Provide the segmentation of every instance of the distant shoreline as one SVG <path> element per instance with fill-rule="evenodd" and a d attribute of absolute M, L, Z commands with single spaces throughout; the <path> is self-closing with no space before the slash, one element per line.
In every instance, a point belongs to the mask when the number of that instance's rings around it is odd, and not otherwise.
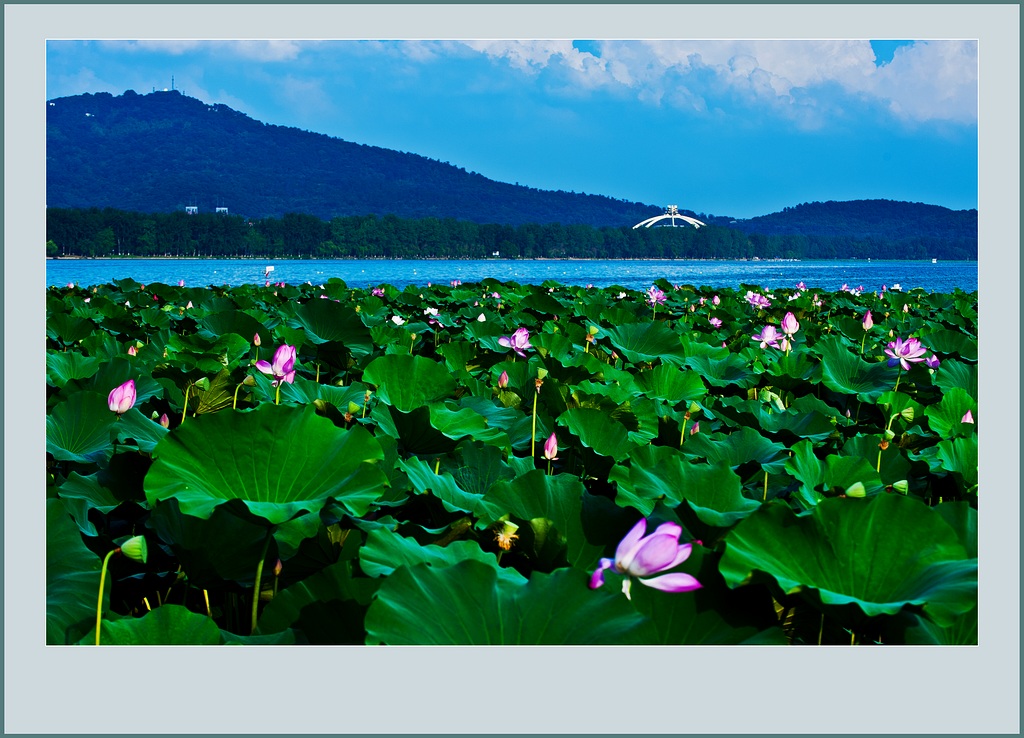
<path fill-rule="evenodd" d="M 588 258 L 584 257 L 482 258 L 412 257 L 395 258 L 391 257 L 342 257 L 320 258 L 293 257 L 199 257 L 155 256 L 96 256 L 61 256 L 57 257 L 47 256 L 46 261 L 130 261 L 153 260 L 182 261 L 251 261 L 255 263 L 289 261 L 334 261 L 339 262 L 362 261 L 434 261 L 443 262 L 480 261 L 509 262 L 545 262 L 637 261 L 654 262 L 738 262 L 761 263 L 788 263 L 854 261 L 867 263 L 892 261 L 901 262 L 930 262 L 931 258 L 911 259 L 868 259 L 853 257 L 821 259 L 808 258 L 800 259 L 770 258 L 652 258 L 610 257 Z M 945 259 L 946 263 L 962 261 L 972 263 L 976 260 L 965 260 Z"/>

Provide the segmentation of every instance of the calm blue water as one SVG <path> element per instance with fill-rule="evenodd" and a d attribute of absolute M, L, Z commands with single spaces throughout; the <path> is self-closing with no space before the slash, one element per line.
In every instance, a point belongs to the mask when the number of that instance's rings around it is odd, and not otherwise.
<path fill-rule="evenodd" d="M 453 279 L 472 283 L 487 278 L 535 285 L 549 279 L 569 284 L 603 287 L 617 285 L 633 289 L 647 289 L 657 277 L 675 284 L 736 288 L 747 283 L 770 289 L 792 287 L 802 280 L 810 289 L 837 290 L 844 284 L 873 291 L 899 283 L 903 290 L 919 287 L 932 292 L 950 292 L 957 287 L 969 292 L 978 290 L 978 262 L 864 261 L 813 261 L 791 262 L 633 260 L 621 261 L 585 260 L 549 260 L 527 261 L 495 260 L 441 261 L 405 260 L 277 260 L 269 261 L 190 259 L 106 259 L 102 260 L 47 260 L 46 284 L 60 286 L 72 282 L 85 287 L 130 277 L 142 283 L 176 284 L 183 279 L 187 286 L 232 285 L 264 282 L 264 267 L 273 264 L 272 281 L 321 284 L 333 276 L 343 279 L 349 286 L 363 288 L 387 282 L 401 288 L 407 285 L 447 284 Z"/>

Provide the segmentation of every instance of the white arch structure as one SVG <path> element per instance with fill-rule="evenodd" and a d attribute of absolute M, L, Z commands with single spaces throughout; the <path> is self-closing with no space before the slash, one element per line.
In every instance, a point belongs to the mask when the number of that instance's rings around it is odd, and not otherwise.
<path fill-rule="evenodd" d="M 697 228 L 707 225 L 699 220 L 680 214 L 676 205 L 668 205 L 664 214 L 647 219 L 633 226 L 633 230 L 644 226 L 648 228 L 668 218 L 672 227 L 676 227 L 675 219 L 679 219 Z"/>

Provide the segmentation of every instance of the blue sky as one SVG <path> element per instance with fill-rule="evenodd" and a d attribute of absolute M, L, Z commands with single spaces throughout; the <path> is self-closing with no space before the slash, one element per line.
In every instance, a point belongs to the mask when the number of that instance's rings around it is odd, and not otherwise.
<path fill-rule="evenodd" d="M 146 92 L 171 86 L 208 103 L 222 103 L 267 123 L 297 127 L 356 142 L 411 152 L 473 170 L 493 179 L 536 187 L 600 194 L 658 205 L 675 204 L 698 213 L 751 217 L 810 201 L 883 198 L 941 205 L 955 209 L 978 207 L 977 43 L 973 41 L 759 40 L 576 40 L 360 41 L 48 41 L 46 98 L 93 92 Z"/>

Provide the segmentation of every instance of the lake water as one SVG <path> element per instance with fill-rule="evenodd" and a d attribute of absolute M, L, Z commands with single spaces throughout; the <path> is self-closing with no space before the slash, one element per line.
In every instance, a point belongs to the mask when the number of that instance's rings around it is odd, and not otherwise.
<path fill-rule="evenodd" d="M 78 259 L 46 261 L 46 279 L 49 286 L 62 286 L 70 282 L 86 287 L 128 277 L 143 283 L 177 284 L 182 279 L 187 286 L 231 285 L 264 282 L 265 267 L 273 264 L 272 281 L 321 284 L 336 276 L 352 287 L 363 288 L 385 283 L 401 288 L 407 285 L 446 284 L 456 279 L 475 283 L 486 278 L 530 284 L 553 280 L 568 284 L 602 287 L 616 285 L 639 290 L 647 289 L 655 279 L 664 278 L 674 284 L 737 288 L 741 284 L 757 285 L 769 289 L 793 287 L 802 280 L 808 288 L 834 292 L 846 284 L 873 292 L 898 283 L 904 291 L 917 287 L 934 292 L 950 292 L 957 287 L 969 293 L 978 289 L 978 262 L 868 261 L 864 260 L 779 262 L 762 261 L 614 260 L 276 260 L 146 259 Z"/>

